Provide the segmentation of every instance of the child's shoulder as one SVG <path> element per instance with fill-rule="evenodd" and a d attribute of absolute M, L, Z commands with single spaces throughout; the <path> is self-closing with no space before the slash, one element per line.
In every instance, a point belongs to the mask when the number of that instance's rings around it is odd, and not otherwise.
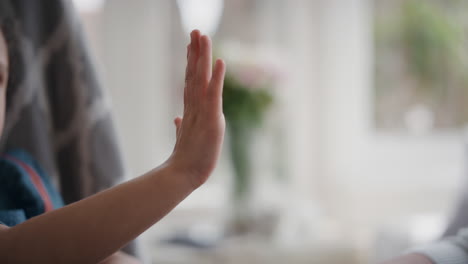
<path fill-rule="evenodd" d="M 4 222 L 2 218 L 2 212 L 10 216 L 14 213 L 24 212 L 26 219 L 56 208 L 63 206 L 63 202 L 59 194 L 51 183 L 47 175 L 29 153 L 23 150 L 12 150 L 0 156 L 0 221 Z M 20 221 L 14 221 L 15 225 Z M 17 217 L 13 219 L 21 219 Z"/>
<path fill-rule="evenodd" d="M 43 174 L 43 171 L 38 164 L 29 153 L 23 150 L 19 149 L 15 149 L 0 155 L 0 182 L 6 184 L 17 181 L 19 179 L 26 176 L 31 173 Z"/>
<path fill-rule="evenodd" d="M 2 155 L 0 156 L 0 160 L 4 163 L 14 164 L 18 165 L 19 164 L 26 164 L 35 168 L 39 166 L 35 159 L 26 151 L 21 149 L 14 149 L 8 151 Z"/>

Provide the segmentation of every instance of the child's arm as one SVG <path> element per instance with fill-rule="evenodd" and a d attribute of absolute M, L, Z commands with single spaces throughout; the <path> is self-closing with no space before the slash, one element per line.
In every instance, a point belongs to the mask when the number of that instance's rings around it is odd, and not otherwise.
<path fill-rule="evenodd" d="M 0 261 L 6 263 L 97 263 L 118 250 L 162 218 L 195 189 L 204 183 L 213 170 L 218 159 L 223 139 L 225 124 L 222 109 L 222 91 L 225 69 L 224 63 L 218 59 L 212 71 L 211 42 L 207 36 L 201 36 L 197 30 L 191 33 L 192 40 L 188 48 L 188 61 L 184 99 L 184 119 L 176 118 L 177 136 L 176 144 L 172 155 L 164 164 L 140 177 L 65 207 L 31 219 L 17 226 L 0 228 Z"/>
<path fill-rule="evenodd" d="M 5 260 L 5 263 L 97 263 L 121 248 L 164 216 L 194 189 L 184 174 L 169 166 L 165 166 L 157 169 L 141 177 L 60 209 L 29 220 L 17 226 L 7 229 L 0 233 L 0 260 Z"/>

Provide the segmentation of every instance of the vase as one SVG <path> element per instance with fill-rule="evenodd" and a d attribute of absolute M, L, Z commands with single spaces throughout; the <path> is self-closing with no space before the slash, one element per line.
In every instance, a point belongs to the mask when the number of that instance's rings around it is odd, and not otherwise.
<path fill-rule="evenodd" d="M 228 136 L 230 148 L 230 157 L 232 165 L 234 177 L 232 183 L 231 195 L 232 207 L 229 228 L 229 233 L 240 234 L 249 232 L 249 228 L 252 223 L 252 210 L 251 205 L 253 186 L 252 187 L 253 180 L 252 151 L 251 151 L 253 140 L 253 128 L 242 124 L 231 124 L 233 123 L 227 125 L 228 131 Z"/>

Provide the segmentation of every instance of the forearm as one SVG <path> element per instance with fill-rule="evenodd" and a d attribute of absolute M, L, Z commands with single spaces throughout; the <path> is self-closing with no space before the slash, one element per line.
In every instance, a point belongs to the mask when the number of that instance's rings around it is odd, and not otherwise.
<path fill-rule="evenodd" d="M 181 175 L 170 166 L 164 166 L 150 172 L 143 176 L 100 193 L 60 209 L 42 215 L 29 220 L 19 225 L 3 231 L 0 237 L 0 259 L 5 260 L 9 263 L 97 263 L 118 250 L 163 217 L 181 201 L 193 191 L 193 187 L 187 179 L 186 175 Z"/>

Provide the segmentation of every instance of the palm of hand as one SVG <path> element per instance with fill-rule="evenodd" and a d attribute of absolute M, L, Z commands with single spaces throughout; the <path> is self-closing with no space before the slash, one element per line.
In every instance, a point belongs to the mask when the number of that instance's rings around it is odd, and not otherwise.
<path fill-rule="evenodd" d="M 212 66 L 212 57 L 211 42 L 208 36 L 201 36 L 198 31 L 191 32 L 191 42 L 187 48 L 188 56 L 188 62 L 186 72 L 186 82 L 184 92 L 184 111 L 183 118 L 176 118 L 175 122 L 177 129 L 177 140 L 171 160 L 186 171 L 191 178 L 192 182 L 196 188 L 205 182 L 214 169 L 220 154 L 225 128 L 225 122 L 222 110 L 222 91 L 225 72 L 225 63 L 221 60 L 217 60 L 213 71 Z"/>

